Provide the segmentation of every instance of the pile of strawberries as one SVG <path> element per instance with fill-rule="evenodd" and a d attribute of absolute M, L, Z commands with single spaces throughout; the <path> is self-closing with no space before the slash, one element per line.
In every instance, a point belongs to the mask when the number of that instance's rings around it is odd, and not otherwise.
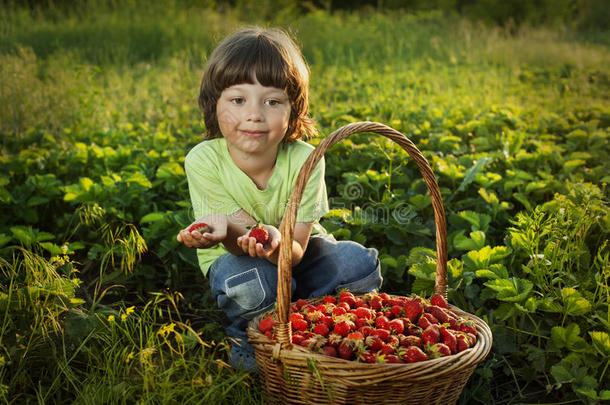
<path fill-rule="evenodd" d="M 299 300 L 291 306 L 290 322 L 292 330 L 292 343 L 307 348 L 312 351 L 343 359 L 368 363 L 412 363 L 454 354 L 474 346 L 477 340 L 477 333 L 472 323 L 450 311 L 446 301 L 441 295 L 433 295 L 429 300 L 416 296 L 404 297 L 370 293 L 358 298 L 348 291 L 343 291 L 337 296 L 325 296 L 320 303 L 311 303 L 305 300 Z M 259 331 L 271 339 L 275 339 L 276 312 L 266 315 L 259 323 Z"/>

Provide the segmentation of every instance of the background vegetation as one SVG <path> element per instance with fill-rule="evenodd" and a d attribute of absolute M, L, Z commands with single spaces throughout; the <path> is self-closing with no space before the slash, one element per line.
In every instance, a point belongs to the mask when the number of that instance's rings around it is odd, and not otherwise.
<path fill-rule="evenodd" d="M 599 403 L 610 398 L 610 271 L 608 189 L 610 166 L 610 82 L 607 21 L 598 1 L 526 2 L 456 1 L 416 2 L 362 2 L 360 10 L 348 10 L 342 2 L 244 1 L 103 2 L 91 0 L 73 5 L 60 1 L 3 2 L 0 8 L 0 255 L 0 397 L 4 403 L 263 403 L 256 377 L 228 368 L 223 314 L 215 307 L 191 250 L 177 244 L 175 234 L 192 220 L 182 162 L 186 152 L 201 140 L 204 129 L 195 98 L 206 57 L 218 40 L 242 24 L 280 25 L 295 35 L 312 69 L 312 109 L 322 136 L 351 121 L 381 121 L 405 133 L 423 151 L 436 172 L 448 215 L 450 302 L 487 320 L 494 332 L 494 351 L 477 369 L 462 396 L 461 403 Z M 432 211 L 425 187 L 415 165 L 399 147 L 373 135 L 357 135 L 333 147 L 327 156 L 327 185 L 333 210 L 322 223 L 339 238 L 356 240 L 381 251 L 386 292 L 430 294 L 435 260 Z"/>

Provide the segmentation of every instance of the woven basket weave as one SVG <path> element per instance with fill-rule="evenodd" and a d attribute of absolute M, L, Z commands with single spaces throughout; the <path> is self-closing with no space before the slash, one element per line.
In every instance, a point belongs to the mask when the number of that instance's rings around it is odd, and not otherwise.
<path fill-rule="evenodd" d="M 417 363 L 394 364 L 360 363 L 314 353 L 291 343 L 291 330 L 288 320 L 291 301 L 291 256 L 297 210 L 309 177 L 316 165 L 330 147 L 350 135 L 361 132 L 370 132 L 382 135 L 396 142 L 415 160 L 425 181 L 432 200 L 435 221 L 437 262 L 435 284 L 435 293 L 446 296 L 447 284 L 446 264 L 447 260 L 445 219 L 441 196 L 436 180 L 426 159 L 412 142 L 401 133 L 380 123 L 370 122 L 360 122 L 346 125 L 334 132 L 320 142 L 303 165 L 296 182 L 280 230 L 282 236 L 278 266 L 278 279 L 276 341 L 269 338 L 258 331 L 258 324 L 264 315 L 255 318 L 249 323 L 247 331 L 250 343 L 254 348 L 262 388 L 271 402 L 287 404 L 453 404 L 457 401 L 465 384 L 476 367 L 487 355 L 491 349 L 492 341 L 491 331 L 486 323 L 477 317 L 453 306 L 449 307 L 456 315 L 469 319 L 477 329 L 478 339 L 474 347 L 453 355 Z"/>

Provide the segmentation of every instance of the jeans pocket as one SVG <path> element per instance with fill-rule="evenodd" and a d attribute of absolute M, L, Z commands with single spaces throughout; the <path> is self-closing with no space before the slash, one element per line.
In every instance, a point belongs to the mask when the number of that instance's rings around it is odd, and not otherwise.
<path fill-rule="evenodd" d="M 226 296 L 238 305 L 245 310 L 251 310 L 256 308 L 262 304 L 266 295 L 257 268 L 254 268 L 235 275 L 225 280 L 225 290 Z"/>

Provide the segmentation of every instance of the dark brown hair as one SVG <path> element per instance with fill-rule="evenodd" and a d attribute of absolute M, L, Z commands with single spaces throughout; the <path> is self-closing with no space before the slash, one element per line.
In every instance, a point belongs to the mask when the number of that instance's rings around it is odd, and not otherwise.
<path fill-rule="evenodd" d="M 258 27 L 246 27 L 225 38 L 214 51 L 209 58 L 200 88 L 199 105 L 203 113 L 207 131 L 206 139 L 218 138 L 222 137 L 217 120 L 216 109 L 218 99 L 223 90 L 233 85 L 244 83 L 254 84 L 254 78 L 264 86 L 271 86 L 282 89 L 287 93 L 291 104 L 291 110 L 288 127 L 284 140 L 290 143 L 308 135 L 315 135 L 317 131 L 309 114 L 308 88 L 309 84 L 309 71 L 299 49 L 290 36 L 280 29 L 265 29 Z"/>

